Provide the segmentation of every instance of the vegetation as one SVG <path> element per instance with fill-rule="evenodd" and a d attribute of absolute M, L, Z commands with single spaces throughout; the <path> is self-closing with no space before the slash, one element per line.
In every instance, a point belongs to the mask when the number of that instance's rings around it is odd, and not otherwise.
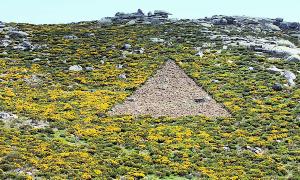
<path fill-rule="evenodd" d="M 300 69 L 300 65 L 253 54 L 244 49 L 235 48 L 218 53 L 219 45 L 202 57 L 196 56 L 194 48 L 210 41 L 199 30 L 198 26 L 187 24 L 180 26 L 168 24 L 158 26 L 144 25 L 125 26 L 115 25 L 101 27 L 94 22 L 64 25 L 47 25 L 9 24 L 29 33 L 33 44 L 46 45 L 48 47 L 31 51 L 19 51 L 2 47 L 8 54 L 0 54 L 0 111 L 12 112 L 20 117 L 49 123 L 49 127 L 41 128 L 30 126 L 16 126 L 1 122 L 0 127 L 0 179 L 29 179 L 38 177 L 56 179 L 119 179 L 123 177 L 127 179 L 177 179 L 257 179 L 300 178 L 299 163 L 300 159 L 299 112 L 300 91 L 298 86 L 293 88 L 285 87 L 283 91 L 274 91 L 271 87 L 275 82 L 288 83 L 282 76 L 268 73 L 265 69 L 273 65 L 296 72 Z M 148 79 L 166 59 L 173 59 L 193 79 L 231 112 L 232 118 L 209 118 L 202 116 L 185 117 L 174 119 L 168 117 L 154 118 L 147 116 L 136 117 L 128 116 L 110 116 L 106 113 L 117 103 L 121 102 Z M 73 71 L 68 70 L 71 65 L 79 65 L 84 68 L 93 66 L 93 70 Z M 148 39 L 158 37 L 168 41 L 164 43 L 153 43 Z M 132 50 L 121 50 L 125 43 L 132 44 Z M 65 35 L 76 35 L 78 39 L 64 39 Z M 128 53 L 142 48 L 146 49 L 144 53 Z M 126 74 L 126 78 L 120 78 L 120 74 Z M 120 63 L 124 68 L 116 68 Z M 300 84 L 299 77 L 295 83 Z M 244 32 L 246 36 L 252 32 Z M 255 67 L 250 71 L 248 67 Z"/>

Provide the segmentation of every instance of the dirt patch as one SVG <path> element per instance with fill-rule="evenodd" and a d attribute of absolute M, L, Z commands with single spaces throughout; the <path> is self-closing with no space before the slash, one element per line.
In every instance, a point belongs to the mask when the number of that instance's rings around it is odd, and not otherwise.
<path fill-rule="evenodd" d="M 189 77 L 185 73 L 174 61 L 167 61 L 163 67 L 157 71 L 155 75 L 147 80 L 143 86 L 142 86 L 129 97 L 121 104 L 116 105 L 109 113 L 111 115 L 150 115 L 153 117 L 167 116 L 172 117 L 178 117 L 192 115 L 203 115 L 211 117 L 220 117 L 218 116 L 226 117 L 231 116 L 226 109 L 225 109 L 213 99 Z"/>

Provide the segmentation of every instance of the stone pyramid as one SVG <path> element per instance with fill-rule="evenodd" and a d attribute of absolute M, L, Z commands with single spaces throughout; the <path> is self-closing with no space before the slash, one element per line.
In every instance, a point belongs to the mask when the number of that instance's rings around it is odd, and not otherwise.
<path fill-rule="evenodd" d="M 146 82 L 121 104 L 116 105 L 109 113 L 111 115 L 150 115 L 153 117 L 167 116 L 172 117 L 178 117 L 192 115 L 204 115 L 210 117 L 219 117 L 217 116 L 227 117 L 231 115 L 226 110 L 212 98 L 188 76 L 185 73 L 174 61 L 169 60 L 158 70 L 155 75 L 148 79 Z"/>

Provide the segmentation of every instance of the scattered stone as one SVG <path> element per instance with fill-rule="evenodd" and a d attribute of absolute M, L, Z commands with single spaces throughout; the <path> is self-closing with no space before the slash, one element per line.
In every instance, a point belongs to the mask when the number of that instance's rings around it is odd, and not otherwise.
<path fill-rule="evenodd" d="M 67 35 L 63 37 L 66 39 L 73 40 L 78 39 L 78 37 L 74 35 Z"/>
<path fill-rule="evenodd" d="M 204 54 L 201 50 L 194 55 L 202 57 L 204 56 Z"/>
<path fill-rule="evenodd" d="M 248 67 L 248 70 L 253 71 L 254 69 L 254 67 Z"/>
<path fill-rule="evenodd" d="M 42 78 L 41 80 L 37 75 L 33 74 L 33 75 L 30 76 L 32 77 L 24 79 L 24 81 L 28 84 L 32 86 L 35 86 L 41 83 L 42 82 Z"/>
<path fill-rule="evenodd" d="M 138 49 L 140 50 L 136 50 L 134 51 L 138 54 L 143 54 L 145 51 L 145 49 L 143 48 Z"/>
<path fill-rule="evenodd" d="M 156 38 L 150 38 L 150 42 L 151 41 L 155 43 L 162 43 L 166 41 L 164 39 Z"/>
<path fill-rule="evenodd" d="M 125 44 L 122 49 L 125 49 L 126 50 L 131 48 L 131 45 L 129 44 Z"/>
<path fill-rule="evenodd" d="M 116 66 L 117 69 L 122 69 L 123 67 L 123 65 L 121 64 L 119 64 L 117 65 Z"/>
<path fill-rule="evenodd" d="M 126 79 L 126 77 L 127 79 L 126 74 L 120 74 L 119 77 L 121 79 Z"/>
<path fill-rule="evenodd" d="M 68 68 L 70 69 L 68 70 L 73 71 L 81 71 L 84 69 L 79 65 L 74 65 Z"/>
<path fill-rule="evenodd" d="M 223 149 L 226 151 L 230 151 L 230 148 L 228 146 L 224 146 Z"/>
<path fill-rule="evenodd" d="M 18 116 L 10 113 L 4 112 L 0 112 L 0 119 L 4 119 L 5 120 L 10 119 L 14 119 L 18 118 Z"/>
<path fill-rule="evenodd" d="M 10 45 L 12 42 L 11 40 L 5 39 L 3 41 L 2 39 L 0 46 L 6 47 Z"/>
<path fill-rule="evenodd" d="M 88 71 L 93 71 L 95 69 L 92 67 L 85 67 L 85 70 Z"/>
<path fill-rule="evenodd" d="M 259 154 L 263 153 L 263 150 L 261 148 L 257 147 L 253 148 L 254 147 L 247 146 L 246 148 L 251 151 L 257 154 Z"/>

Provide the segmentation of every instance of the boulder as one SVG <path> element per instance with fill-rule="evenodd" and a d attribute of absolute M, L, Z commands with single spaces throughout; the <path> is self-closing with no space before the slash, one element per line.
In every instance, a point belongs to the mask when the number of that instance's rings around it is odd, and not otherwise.
<path fill-rule="evenodd" d="M 142 10 L 140 9 L 138 9 L 136 14 L 143 16 L 144 16 L 144 14 Z"/>
<path fill-rule="evenodd" d="M 283 90 L 283 86 L 279 83 L 275 83 L 272 87 L 272 89 L 276 91 L 280 91 Z"/>

